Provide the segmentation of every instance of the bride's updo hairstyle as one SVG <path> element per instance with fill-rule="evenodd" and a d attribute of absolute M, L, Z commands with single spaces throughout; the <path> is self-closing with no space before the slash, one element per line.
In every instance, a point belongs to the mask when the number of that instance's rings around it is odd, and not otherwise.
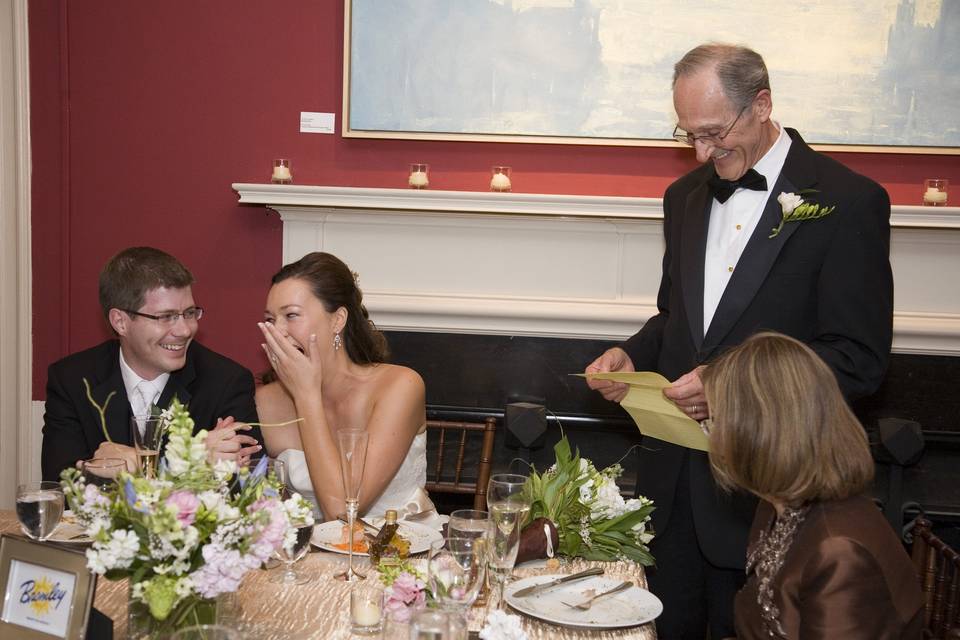
<path fill-rule="evenodd" d="M 347 310 L 347 320 L 342 333 L 343 344 L 349 359 L 358 364 L 372 364 L 385 362 L 389 354 L 385 337 L 373 324 L 362 302 L 362 294 L 352 273 L 345 263 L 333 255 L 325 252 L 312 252 L 295 262 L 286 265 L 270 280 L 273 285 L 291 278 L 301 279 L 308 284 L 314 296 L 322 302 L 327 312 L 332 313 L 342 306 Z"/>

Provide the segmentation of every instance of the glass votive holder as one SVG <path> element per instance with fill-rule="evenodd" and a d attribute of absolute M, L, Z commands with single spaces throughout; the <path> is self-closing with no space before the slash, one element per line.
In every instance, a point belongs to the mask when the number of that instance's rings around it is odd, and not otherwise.
<path fill-rule="evenodd" d="M 935 179 L 926 179 L 924 182 L 923 205 L 928 206 L 946 206 L 949 182 L 945 179 L 933 178 Z"/>
<path fill-rule="evenodd" d="M 351 630 L 354 634 L 363 635 L 372 635 L 379 634 L 383 626 L 383 616 L 384 612 L 383 603 L 384 591 L 382 585 L 377 581 L 365 581 L 354 584 L 350 593 L 350 612 Z"/>
<path fill-rule="evenodd" d="M 427 189 L 429 185 L 429 165 L 425 163 L 411 163 L 409 166 L 410 171 L 408 179 L 408 187 L 415 189 Z"/>
<path fill-rule="evenodd" d="M 414 615 L 411 621 L 409 631 L 409 640 L 448 640 L 450 637 L 449 619 L 447 613 L 434 609 L 425 609 Z"/>
<path fill-rule="evenodd" d="M 492 175 L 490 185 L 491 191 L 502 192 L 507 192 L 511 191 L 511 181 L 510 177 L 511 173 L 511 168 L 508 166 L 495 166 L 491 168 Z"/>
<path fill-rule="evenodd" d="M 292 176 L 290 168 L 290 159 L 275 159 L 273 162 L 273 169 L 271 178 L 271 182 L 277 184 L 287 184 L 292 183 Z"/>

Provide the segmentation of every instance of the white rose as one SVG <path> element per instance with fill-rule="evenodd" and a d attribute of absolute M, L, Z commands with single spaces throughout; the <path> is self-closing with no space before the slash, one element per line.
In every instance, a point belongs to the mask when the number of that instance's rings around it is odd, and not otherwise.
<path fill-rule="evenodd" d="M 781 206 L 784 214 L 788 215 L 794 211 L 796 207 L 803 203 L 802 196 L 792 193 L 781 192 L 777 199 Z"/>

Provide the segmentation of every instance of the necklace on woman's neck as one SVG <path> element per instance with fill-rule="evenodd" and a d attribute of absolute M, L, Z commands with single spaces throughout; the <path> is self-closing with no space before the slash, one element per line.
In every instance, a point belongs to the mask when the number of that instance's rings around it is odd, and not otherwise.
<path fill-rule="evenodd" d="M 809 510 L 809 504 L 798 508 L 785 507 L 778 514 L 771 529 L 761 532 L 756 544 L 750 551 L 747 558 L 746 570 L 747 574 L 755 570 L 758 582 L 757 602 L 760 607 L 761 615 L 769 636 L 786 638 L 787 636 L 779 620 L 780 612 L 773 599 L 774 592 L 773 583 L 784 563 L 785 558 L 794 540 L 797 532 Z"/>

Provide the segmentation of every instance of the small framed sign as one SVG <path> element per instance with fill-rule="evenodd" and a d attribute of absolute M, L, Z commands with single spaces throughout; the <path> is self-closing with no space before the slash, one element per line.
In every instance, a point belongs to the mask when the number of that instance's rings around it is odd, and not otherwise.
<path fill-rule="evenodd" d="M 9 535 L 3 535 L 0 544 L 0 637 L 14 637 L 25 640 L 47 640 L 54 638 L 69 640 L 83 640 L 96 586 L 96 575 L 87 569 L 85 553 Z"/>

